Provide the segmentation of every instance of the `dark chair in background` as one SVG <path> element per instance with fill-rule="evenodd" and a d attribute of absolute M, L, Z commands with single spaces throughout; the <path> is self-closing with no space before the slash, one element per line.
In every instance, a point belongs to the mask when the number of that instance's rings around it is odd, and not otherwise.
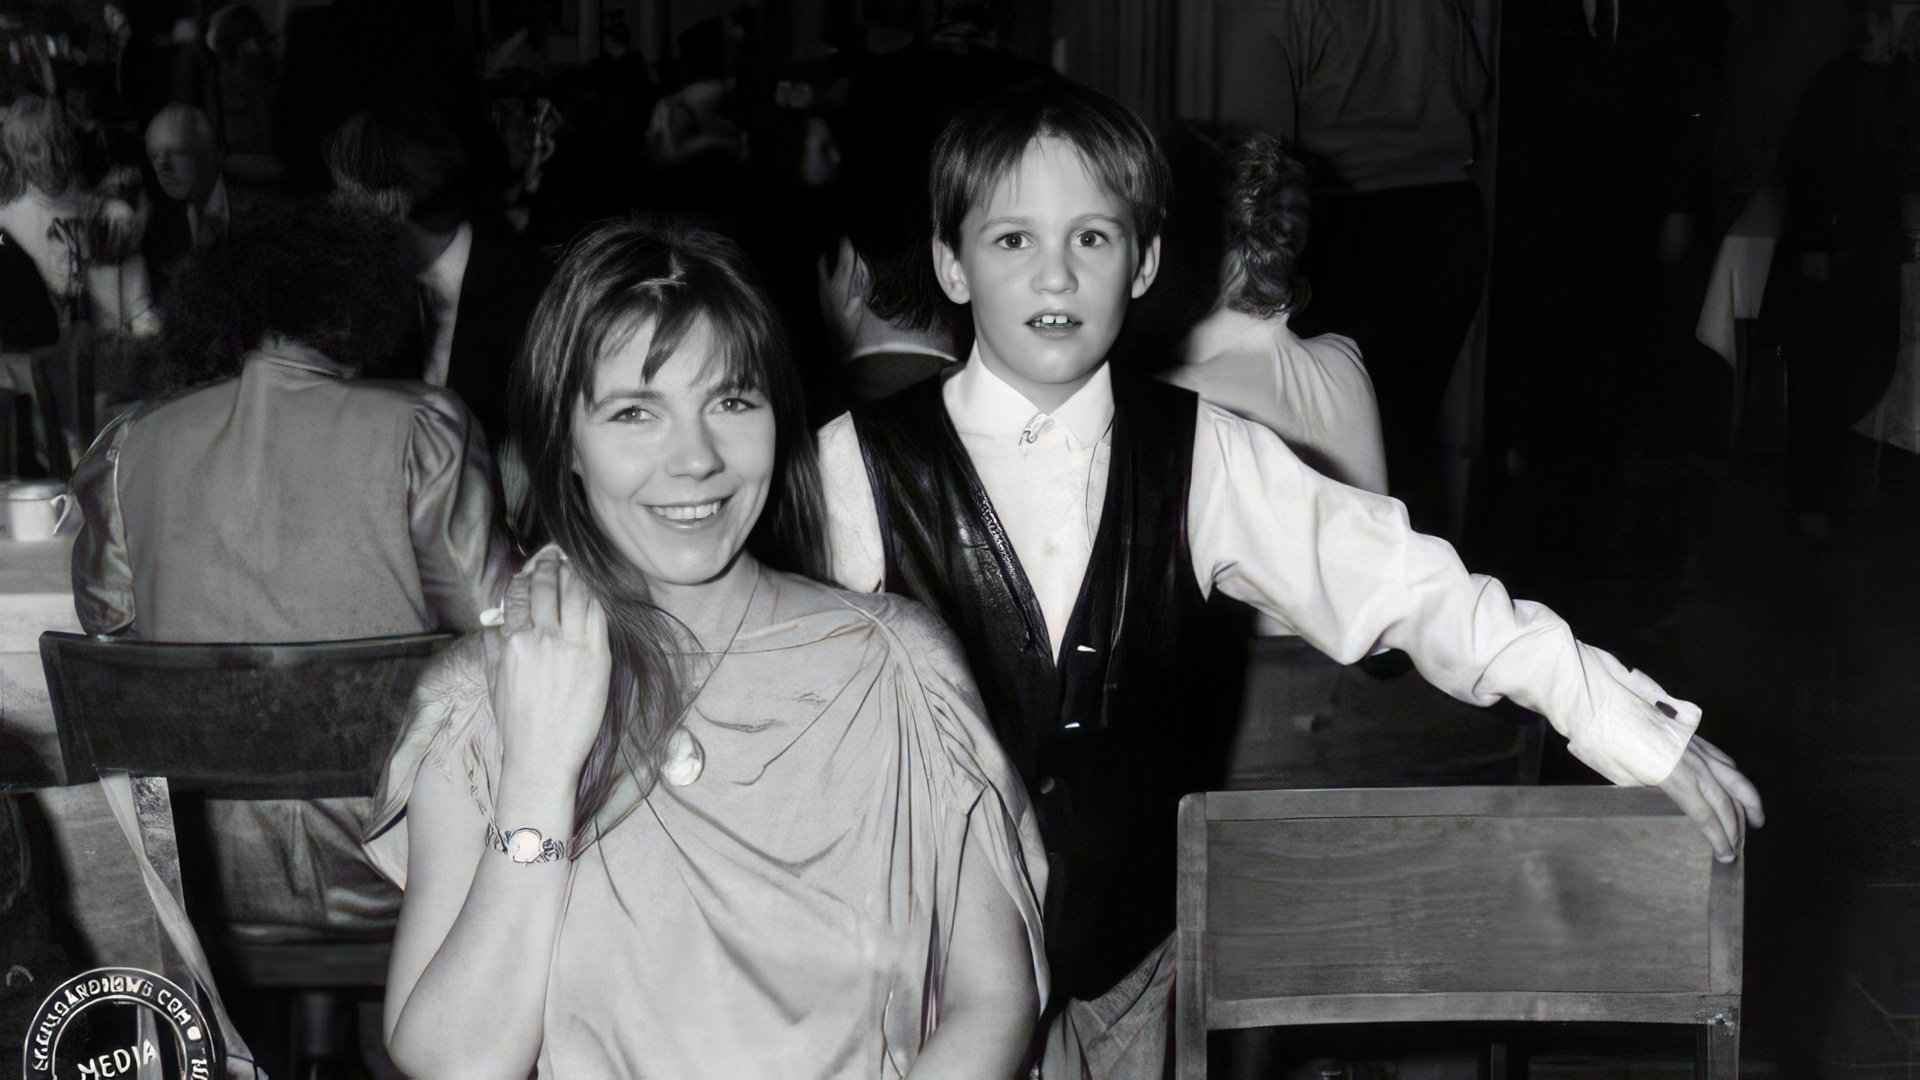
<path fill-rule="evenodd" d="M 1181 804 L 1175 1053 L 1180 1080 L 1205 1077 L 1207 1030 L 1346 1023 L 1580 1021 L 1700 1025 L 1698 1062 L 1711 1080 L 1737 1077 L 1745 864 L 1717 864 L 1700 830 L 1658 790 L 1608 787 L 1465 787 L 1461 788 L 1220 792 L 1190 795 Z M 1495 1080 L 1505 1075 L 1507 1054 L 1493 1055 Z"/>
<path fill-rule="evenodd" d="M 422 669 L 454 635 L 428 634 L 301 644 L 182 644 L 102 639 L 50 630 L 39 639 L 67 777 L 78 779 L 116 770 L 132 774 L 140 843 L 175 900 L 184 902 L 179 852 L 170 793 L 193 792 L 220 799 L 310 799 L 370 795 Z M 389 941 L 271 943 L 209 940 L 215 970 L 241 985 L 261 989 L 334 989 L 384 986 Z"/>

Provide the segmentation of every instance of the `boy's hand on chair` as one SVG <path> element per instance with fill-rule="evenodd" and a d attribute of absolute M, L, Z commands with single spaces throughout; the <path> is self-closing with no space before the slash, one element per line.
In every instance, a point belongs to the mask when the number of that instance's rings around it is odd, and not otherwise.
<path fill-rule="evenodd" d="M 1764 824 L 1765 816 L 1757 790 L 1726 754 L 1696 735 L 1667 779 L 1658 786 L 1702 829 L 1713 847 L 1717 860 L 1728 863 L 1736 857 L 1749 823 L 1755 828 Z"/>

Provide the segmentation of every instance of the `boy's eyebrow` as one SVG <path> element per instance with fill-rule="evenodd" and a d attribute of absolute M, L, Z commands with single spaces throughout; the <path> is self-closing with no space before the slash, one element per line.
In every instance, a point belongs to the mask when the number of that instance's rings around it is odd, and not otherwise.
<path fill-rule="evenodd" d="M 1006 225 L 1030 225 L 1032 219 L 1024 216 L 1008 215 L 989 219 L 981 223 L 977 231 L 986 231 L 993 228 Z"/>
<path fill-rule="evenodd" d="M 1010 225 L 1031 226 L 1033 219 L 1023 216 L 1005 215 L 986 220 L 978 227 L 977 232 L 985 232 L 997 227 Z M 1127 226 L 1126 218 L 1101 211 L 1093 211 L 1076 216 L 1072 221 L 1077 224 L 1092 221 L 1103 221 L 1108 222 L 1124 230 Z"/>

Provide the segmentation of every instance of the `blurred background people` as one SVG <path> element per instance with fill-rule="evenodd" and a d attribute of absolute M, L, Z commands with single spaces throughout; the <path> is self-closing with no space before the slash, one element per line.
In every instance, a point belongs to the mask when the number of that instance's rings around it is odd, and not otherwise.
<path fill-rule="evenodd" d="M 236 173 L 259 181 L 278 178 L 285 168 L 275 155 L 274 123 L 279 81 L 278 42 L 259 11 L 248 2 L 233 2 L 216 9 L 206 20 L 206 44 L 212 57 L 217 112 L 231 164 Z"/>
<path fill-rule="evenodd" d="M 1857 503 L 1857 490 L 1871 469 L 1872 444 L 1851 429 L 1873 410 L 1891 383 L 1901 342 L 1902 264 L 1915 260 L 1912 236 L 1920 234 L 1920 32 L 1918 19 L 1895 20 L 1895 5 L 1876 1 L 1859 9 L 1854 42 L 1820 70 L 1798 106 L 1783 150 L 1784 219 L 1764 314 L 1784 352 L 1791 383 L 1787 417 L 1794 449 L 1789 479 L 1791 507 L 1799 529 L 1819 536 L 1831 532 L 1830 514 L 1839 506 Z"/>
<path fill-rule="evenodd" d="M 551 268 L 546 259 L 491 222 L 474 219 L 467 151 L 450 125 L 429 104 L 408 101 L 354 115 L 331 138 L 326 152 L 337 204 L 365 209 L 403 227 L 417 284 L 410 292 L 417 310 L 407 331 L 394 340 L 399 373 L 454 390 L 472 411 L 489 441 L 498 446 L 507 436 L 505 397 L 508 372 Z"/>
<path fill-rule="evenodd" d="M 1283 137 L 1327 165 L 1328 176 L 1314 206 L 1322 242 L 1308 261 L 1320 298 L 1293 326 L 1304 333 L 1335 332 L 1353 337 L 1366 357 L 1378 395 L 1394 492 L 1424 528 L 1443 526 L 1440 407 L 1484 290 L 1490 232 L 1483 194 L 1469 174 L 1486 118 L 1491 69 L 1486 30 L 1471 5 L 1398 3 L 1385 0 L 1333 5 L 1293 0 L 1283 3 L 1231 3 L 1220 28 L 1220 120 Z"/>
<path fill-rule="evenodd" d="M 1231 181 L 1225 195 L 1225 252 L 1220 271 L 1220 292 L 1215 311 L 1194 328 L 1186 343 L 1185 362 L 1165 375 L 1168 380 L 1275 430 L 1302 459 L 1324 475 L 1378 494 L 1387 494 L 1388 478 L 1380 419 L 1367 369 L 1353 340 L 1335 332 L 1302 339 L 1289 324 L 1313 294 L 1297 268 L 1310 234 L 1313 181 L 1305 165 L 1274 136 L 1258 134 L 1239 139 L 1226 149 Z"/>
<path fill-rule="evenodd" d="M 157 288 L 161 291 L 181 260 L 193 251 L 211 247 L 227 234 L 232 216 L 227 185 L 221 171 L 223 157 L 213 125 L 204 112 L 192 105 L 173 103 L 160 110 L 147 125 L 145 136 L 146 152 L 160 196 L 152 201 L 142 247 Z"/>
<path fill-rule="evenodd" d="M 972 330 L 937 287 L 929 254 L 932 242 L 927 162 L 938 135 L 962 108 L 1017 82 L 1047 73 L 1045 67 L 997 46 L 992 35 L 970 22 L 946 24 L 930 39 L 879 56 L 859 56 L 849 61 L 851 85 L 837 140 L 842 154 L 843 240 L 823 257 L 820 269 L 821 301 L 848 394 L 855 400 L 878 399 L 941 372 L 967 354 Z"/>
<path fill-rule="evenodd" d="M 149 335 L 157 328 L 145 264 L 137 252 L 138 226 L 132 207 L 90 185 L 103 177 L 85 175 L 85 148 L 61 105 L 36 95 L 22 95 L 0 112 L 0 232 L 31 258 L 43 286 L 55 299 L 65 325 L 79 320 L 128 334 Z"/>

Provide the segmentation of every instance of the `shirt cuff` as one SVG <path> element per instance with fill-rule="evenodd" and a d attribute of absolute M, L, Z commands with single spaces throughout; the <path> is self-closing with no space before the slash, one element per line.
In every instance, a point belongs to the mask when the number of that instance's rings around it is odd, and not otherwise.
<path fill-rule="evenodd" d="M 1581 720 L 1568 726 L 1569 747 L 1574 756 L 1615 784 L 1655 786 L 1666 780 L 1686 750 L 1701 719 L 1700 707 L 1670 695 L 1645 673 L 1627 668 L 1611 654 L 1583 643 L 1576 643 L 1588 706 Z"/>

